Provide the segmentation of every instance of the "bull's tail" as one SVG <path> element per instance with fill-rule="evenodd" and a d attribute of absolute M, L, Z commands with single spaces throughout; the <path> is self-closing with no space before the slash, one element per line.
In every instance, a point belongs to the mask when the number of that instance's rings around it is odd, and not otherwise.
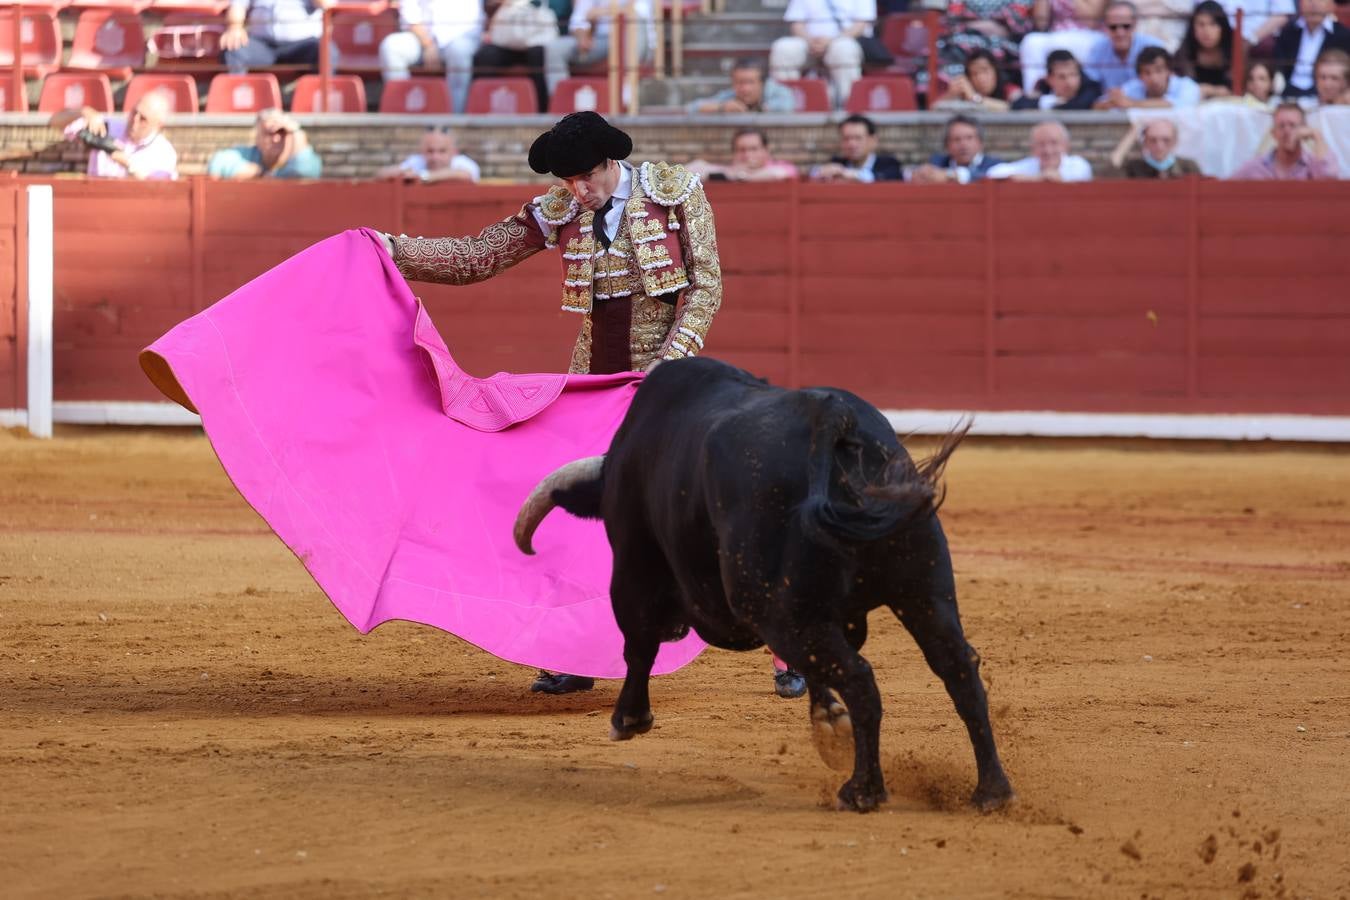
<path fill-rule="evenodd" d="M 855 434 L 856 418 L 851 410 L 837 406 L 830 410 L 824 428 L 819 430 L 811 454 L 811 475 L 807 497 L 799 511 L 806 538 L 825 544 L 874 541 L 892 533 L 904 524 L 937 511 L 945 494 L 941 476 L 950 457 L 972 425 L 968 420 L 946 435 L 936 451 L 917 465 L 903 451 L 867 472 L 862 444 Z"/>
<path fill-rule="evenodd" d="M 532 538 L 540 523 L 555 506 L 581 518 L 600 518 L 604 455 L 576 460 L 566 464 L 547 476 L 535 487 L 518 512 L 513 532 L 516 545 L 525 554 L 533 555 Z"/>

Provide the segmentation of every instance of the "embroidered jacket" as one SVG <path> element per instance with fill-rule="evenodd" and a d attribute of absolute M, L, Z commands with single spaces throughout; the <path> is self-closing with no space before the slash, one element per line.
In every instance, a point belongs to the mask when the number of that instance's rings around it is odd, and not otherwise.
<path fill-rule="evenodd" d="M 699 353 L 721 301 L 722 283 L 712 212 L 697 177 L 681 166 L 647 162 L 633 168 L 631 193 L 624 206 L 621 222 L 607 251 L 594 236 L 594 213 L 581 207 L 564 187 L 557 186 L 525 205 L 519 213 L 486 228 L 475 237 L 429 239 L 396 237 L 394 260 L 407 279 L 466 285 L 490 278 L 545 248 L 559 247 L 562 252 L 562 309 L 586 316 L 574 349 L 569 372 L 588 373 L 591 359 L 591 314 L 595 300 L 632 297 L 630 348 L 632 369 L 640 372 L 655 359 L 679 359 Z"/>

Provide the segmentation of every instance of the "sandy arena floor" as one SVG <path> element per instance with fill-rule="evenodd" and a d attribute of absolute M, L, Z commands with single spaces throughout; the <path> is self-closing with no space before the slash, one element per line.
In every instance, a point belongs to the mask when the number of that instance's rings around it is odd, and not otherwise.
<path fill-rule="evenodd" d="M 65 429 L 51 443 L 0 430 L 0 888 L 4 897 L 161 896 L 324 897 L 1350 897 L 1350 450 L 972 442 L 955 455 L 944 519 L 952 539 L 967 635 L 983 655 L 1002 752 L 1020 799 L 1009 812 L 981 817 L 964 806 L 975 779 L 972 752 L 948 699 L 897 622 L 875 613 L 868 648 L 887 705 L 882 741 L 891 801 L 876 815 L 836 813 L 828 805 L 843 777 L 825 768 L 809 744 L 806 703 L 772 696 L 768 656 L 710 651 L 685 670 L 653 683 L 656 730 L 628 744 L 605 740 L 615 683 L 569 699 L 528 694 L 531 674 L 427 628 L 394 622 L 365 637 L 355 634 L 229 484 L 200 433 Z"/>

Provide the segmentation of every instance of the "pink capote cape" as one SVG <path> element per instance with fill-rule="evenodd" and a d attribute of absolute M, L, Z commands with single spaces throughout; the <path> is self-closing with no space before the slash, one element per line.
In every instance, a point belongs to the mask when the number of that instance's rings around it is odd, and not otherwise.
<path fill-rule="evenodd" d="M 519 505 L 542 477 L 566 461 L 604 453 L 642 378 L 638 375 L 504 374 L 477 380 L 460 370 L 426 312 L 371 231 L 348 231 L 312 246 L 179 325 L 141 353 L 141 366 L 164 394 L 200 414 L 211 444 L 236 487 L 296 555 L 342 614 L 362 633 L 394 618 L 440 627 L 501 658 L 534 667 L 597 677 L 623 677 L 622 639 L 607 596 L 612 558 L 602 525 L 556 512 L 545 520 L 534 540 L 537 556 L 525 556 L 513 545 L 512 526 Z M 659 651 L 655 672 L 668 673 L 691 661 L 705 645 L 692 635 Z"/>

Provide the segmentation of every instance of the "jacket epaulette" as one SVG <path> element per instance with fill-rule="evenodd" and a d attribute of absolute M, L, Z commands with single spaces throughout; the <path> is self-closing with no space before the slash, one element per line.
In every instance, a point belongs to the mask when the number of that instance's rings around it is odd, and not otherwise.
<path fill-rule="evenodd" d="M 681 165 L 662 162 L 644 162 L 638 168 L 637 173 L 642 188 L 647 197 L 661 206 L 672 207 L 684 203 L 700 183 L 699 177 Z"/>
<path fill-rule="evenodd" d="M 538 208 L 541 218 L 547 223 L 556 227 L 566 224 L 574 219 L 581 211 L 581 206 L 565 186 L 557 185 L 552 187 L 544 194 L 536 198 L 534 202 Z"/>

